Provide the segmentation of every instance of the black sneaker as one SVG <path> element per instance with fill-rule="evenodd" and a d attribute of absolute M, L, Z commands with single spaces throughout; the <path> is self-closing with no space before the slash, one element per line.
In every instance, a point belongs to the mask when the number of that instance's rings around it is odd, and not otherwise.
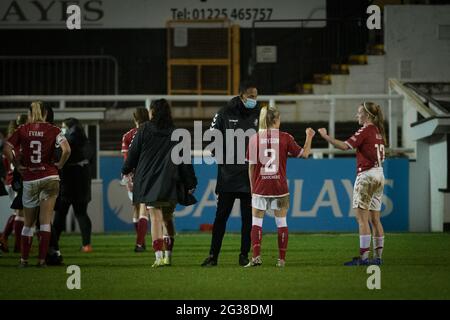
<path fill-rule="evenodd" d="M 24 268 L 28 268 L 28 262 L 26 261 L 22 261 L 22 259 L 19 263 L 18 268 L 22 269 Z"/>
<path fill-rule="evenodd" d="M 241 266 L 245 266 L 249 264 L 249 260 L 248 256 L 241 254 L 239 256 L 239 265 Z"/>
<path fill-rule="evenodd" d="M 212 256 L 208 256 L 201 265 L 202 267 L 206 267 L 217 266 L 217 259 Z"/>
<path fill-rule="evenodd" d="M 40 263 L 42 262 L 38 262 L 36 265 L 37 268 L 47 268 L 47 264 L 44 262 Z"/>
<path fill-rule="evenodd" d="M 142 246 L 136 245 L 134 251 L 134 252 L 139 253 L 144 252 L 146 250 L 145 246 Z"/>
<path fill-rule="evenodd" d="M 63 259 L 62 255 L 59 255 L 56 253 L 52 254 L 47 254 L 46 260 L 46 264 L 50 266 L 58 266 L 63 265 Z"/>

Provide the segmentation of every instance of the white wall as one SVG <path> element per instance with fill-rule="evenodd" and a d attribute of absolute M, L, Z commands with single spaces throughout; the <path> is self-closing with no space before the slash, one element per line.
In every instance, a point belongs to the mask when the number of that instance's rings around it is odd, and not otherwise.
<path fill-rule="evenodd" d="M 431 142 L 429 151 L 430 161 L 429 159 L 430 167 L 430 186 L 431 193 L 430 197 L 431 211 L 431 231 L 443 232 L 443 227 L 445 212 L 445 193 L 439 191 L 439 189 L 445 189 L 447 186 L 447 163 L 448 159 L 446 159 L 447 149 L 447 141 L 446 136 L 438 136 L 435 141 Z"/>
<path fill-rule="evenodd" d="M 419 150 L 416 161 L 410 161 L 409 200 L 409 231 L 416 232 L 428 232 L 431 230 L 430 223 L 431 218 L 430 215 L 430 180 L 429 157 L 429 146 L 426 142 L 418 140 L 417 143 L 417 149 Z"/>
<path fill-rule="evenodd" d="M 386 54 L 385 72 L 387 79 L 392 78 L 397 78 L 406 81 L 426 81 L 435 82 L 450 81 L 450 39 L 438 39 L 438 25 L 445 25 L 450 26 L 450 5 L 435 6 L 419 5 L 404 5 L 400 6 L 394 5 L 384 7 L 385 48 Z M 400 71 L 400 60 L 411 60 L 412 64 L 411 73 L 411 78 L 401 78 Z"/>
<path fill-rule="evenodd" d="M 403 113 L 402 118 L 401 116 L 402 122 L 402 147 L 407 148 L 411 148 L 416 149 L 417 141 L 412 139 L 412 133 L 411 124 L 418 121 L 418 113 L 414 106 L 411 104 L 409 99 L 406 98 L 402 100 L 401 106 Z M 412 158 L 416 158 L 416 151 L 412 157 Z"/>

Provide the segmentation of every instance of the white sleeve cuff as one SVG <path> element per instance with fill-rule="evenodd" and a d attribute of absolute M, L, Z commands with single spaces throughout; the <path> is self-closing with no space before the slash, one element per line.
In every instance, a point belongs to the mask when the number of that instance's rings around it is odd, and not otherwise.
<path fill-rule="evenodd" d="M 14 145 L 9 142 L 10 141 L 5 141 L 5 143 L 11 147 L 13 150 L 15 148 Z"/>
<path fill-rule="evenodd" d="M 349 142 L 345 141 L 345 143 L 348 147 L 349 146 L 350 149 L 354 149 L 354 148 Z"/>

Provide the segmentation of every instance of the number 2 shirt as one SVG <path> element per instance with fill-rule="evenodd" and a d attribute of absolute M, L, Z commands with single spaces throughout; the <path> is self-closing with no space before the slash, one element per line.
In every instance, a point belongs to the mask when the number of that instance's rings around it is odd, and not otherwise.
<path fill-rule="evenodd" d="M 352 149 L 356 149 L 357 165 L 357 174 L 368 170 L 375 167 L 381 167 L 384 160 L 384 140 L 377 127 L 371 123 L 362 127 L 351 137 L 344 142 Z"/>
<path fill-rule="evenodd" d="M 261 131 L 251 137 L 247 151 L 246 160 L 251 164 L 256 165 L 253 173 L 252 180 L 253 195 L 268 197 L 282 197 L 289 194 L 286 175 L 286 164 L 288 156 L 295 157 L 300 157 L 304 150 L 298 145 L 290 134 L 275 129 L 267 130 Z"/>
<path fill-rule="evenodd" d="M 31 181 L 54 177 L 59 177 L 58 170 L 53 161 L 55 148 L 59 147 L 60 143 L 66 139 L 59 128 L 48 123 L 42 122 L 36 123 L 28 123 L 20 126 L 6 142 L 13 148 L 20 151 L 18 158 L 20 162 L 26 169 L 23 174 L 23 181 Z"/>

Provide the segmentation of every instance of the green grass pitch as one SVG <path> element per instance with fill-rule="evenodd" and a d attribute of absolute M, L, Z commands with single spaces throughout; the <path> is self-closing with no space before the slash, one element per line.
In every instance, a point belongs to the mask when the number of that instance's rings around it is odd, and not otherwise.
<path fill-rule="evenodd" d="M 366 284 L 369 275 L 365 267 L 345 267 L 341 264 L 357 253 L 358 239 L 357 234 L 290 234 L 286 268 L 280 269 L 275 267 L 277 255 L 276 234 L 264 234 L 262 248 L 263 266 L 255 268 L 243 268 L 238 266 L 240 234 L 227 234 L 224 240 L 218 267 L 203 269 L 199 266 L 207 255 L 211 234 L 182 234 L 176 237 L 173 266 L 154 269 L 150 267 L 155 258 L 151 250 L 138 254 L 133 252 L 135 236 L 128 234 L 93 235 L 94 253 L 79 253 L 80 235 L 62 236 L 61 247 L 66 266 L 58 267 L 17 269 L 18 254 L 8 253 L 0 257 L 0 279 L 1 299 L 240 299 L 450 299 L 450 234 L 387 234 L 384 255 L 385 264 L 381 268 L 381 290 L 368 290 Z M 81 267 L 81 290 L 67 290 L 66 282 L 69 275 L 66 271 L 67 266 L 74 264 Z M 31 263 L 35 264 L 37 248 L 33 247 Z"/>

